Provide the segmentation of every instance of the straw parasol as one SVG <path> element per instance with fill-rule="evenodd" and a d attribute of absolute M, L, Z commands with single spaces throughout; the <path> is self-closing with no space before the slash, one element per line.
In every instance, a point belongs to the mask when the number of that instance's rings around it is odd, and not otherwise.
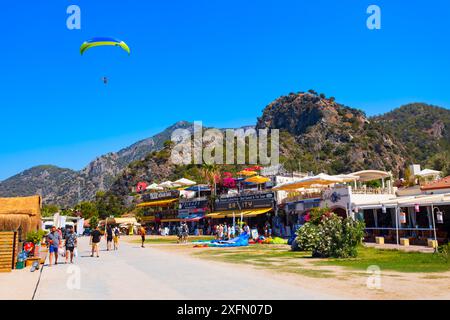
<path fill-rule="evenodd" d="M 20 229 L 26 234 L 27 232 L 39 230 L 41 225 L 41 205 L 42 201 L 40 196 L 32 196 L 30 197 L 4 198 L 0 198 L 0 231 L 16 231 Z"/>

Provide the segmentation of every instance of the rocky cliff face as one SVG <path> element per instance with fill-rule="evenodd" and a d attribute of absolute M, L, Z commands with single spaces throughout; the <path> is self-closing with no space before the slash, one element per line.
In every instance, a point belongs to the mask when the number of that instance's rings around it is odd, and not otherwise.
<path fill-rule="evenodd" d="M 402 107 L 380 116 L 369 118 L 362 111 L 339 104 L 332 98 L 327 98 L 312 91 L 307 93 L 293 93 L 277 99 L 264 108 L 262 115 L 257 121 L 256 128 L 280 129 L 280 159 L 287 170 L 326 172 L 330 174 L 345 173 L 366 169 L 375 169 L 391 171 L 395 174 L 401 174 L 406 165 L 413 163 L 426 164 L 435 169 L 450 172 L 450 110 L 424 104 L 413 104 Z M 36 194 L 41 194 L 46 203 L 54 203 L 64 206 L 71 206 L 80 201 L 92 200 L 98 190 L 111 190 L 115 195 L 126 196 L 139 181 L 161 181 L 169 179 L 177 179 L 181 175 L 189 174 L 190 169 L 182 166 L 174 167 L 168 160 L 168 152 L 153 152 L 163 149 L 164 142 L 169 140 L 173 130 L 180 128 L 192 129 L 192 124 L 181 120 L 155 136 L 138 142 L 115 153 L 110 153 L 97 158 L 81 171 L 76 171 L 49 166 L 38 166 L 25 171 L 0 183 L 0 196 L 22 196 Z M 195 181 L 197 173 L 192 167 L 192 177 Z"/>
<path fill-rule="evenodd" d="M 324 95 L 320 96 L 315 93 L 297 93 L 282 97 L 269 104 L 264 110 L 257 123 L 257 128 L 265 128 L 278 129 L 292 135 L 294 143 L 284 147 L 281 152 L 290 154 L 295 153 L 299 154 L 299 159 L 303 164 L 303 170 L 322 171 L 330 173 L 346 173 L 370 168 L 375 169 L 393 171 L 397 175 L 411 158 L 401 143 L 392 135 L 380 131 L 376 123 L 372 123 L 362 111 L 344 106 L 335 102 L 333 98 L 327 99 Z M 294 152 L 295 147 L 299 150 Z"/>

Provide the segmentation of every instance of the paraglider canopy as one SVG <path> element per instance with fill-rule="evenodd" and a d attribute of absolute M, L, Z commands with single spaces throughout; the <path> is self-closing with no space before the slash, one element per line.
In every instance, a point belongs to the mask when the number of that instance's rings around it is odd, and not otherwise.
<path fill-rule="evenodd" d="M 129 54 L 130 54 L 130 49 L 126 43 L 120 40 L 112 38 L 106 37 L 97 37 L 89 40 L 83 43 L 80 48 L 80 53 L 82 56 L 84 52 L 89 49 L 93 47 L 100 46 L 116 46 L 120 47 L 124 50 Z"/>

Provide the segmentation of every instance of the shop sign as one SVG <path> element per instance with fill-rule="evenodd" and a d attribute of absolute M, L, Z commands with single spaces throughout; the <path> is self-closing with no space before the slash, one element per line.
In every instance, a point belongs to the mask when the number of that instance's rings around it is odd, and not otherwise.
<path fill-rule="evenodd" d="M 324 203 L 324 206 L 326 206 L 330 208 L 335 207 L 340 207 L 347 208 L 349 203 L 350 203 L 350 195 L 349 188 L 347 187 L 341 188 L 343 187 L 339 188 L 332 188 L 327 190 L 323 192 L 322 199 Z"/>
<path fill-rule="evenodd" d="M 274 193 L 272 192 L 265 193 L 248 195 L 247 195 L 216 199 L 215 203 L 215 211 L 240 210 L 273 207 L 274 201 Z"/>
<path fill-rule="evenodd" d="M 179 196 L 179 191 L 177 190 L 169 190 L 171 191 L 155 192 L 154 192 L 142 195 L 142 200 L 143 202 L 147 202 L 159 200 L 164 200 L 174 198 L 178 198 Z"/>
<path fill-rule="evenodd" d="M 208 207 L 208 200 L 198 200 L 196 201 L 180 201 L 179 206 L 180 210 L 189 209 L 193 209 L 204 208 Z"/>

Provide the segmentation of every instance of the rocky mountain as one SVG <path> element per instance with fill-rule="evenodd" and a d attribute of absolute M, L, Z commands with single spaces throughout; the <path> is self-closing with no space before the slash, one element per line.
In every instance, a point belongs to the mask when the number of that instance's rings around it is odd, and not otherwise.
<path fill-rule="evenodd" d="M 325 172 L 332 174 L 345 173 L 371 168 L 380 170 L 393 171 L 396 175 L 404 168 L 405 164 L 412 160 L 403 144 L 393 135 L 380 130 L 380 124 L 369 119 L 361 110 L 354 109 L 335 102 L 334 98 L 327 98 L 322 94 L 320 95 L 311 90 L 311 92 L 302 92 L 281 97 L 277 99 L 266 107 L 257 122 L 257 128 L 265 128 L 278 129 L 284 133 L 284 140 L 291 140 L 289 144 L 282 146 L 281 154 L 287 163 L 287 167 L 304 171 Z M 292 155 L 295 155 L 295 160 L 292 164 Z"/>
<path fill-rule="evenodd" d="M 76 171 L 68 169 L 64 169 L 48 165 L 34 167 L 5 180 L 0 183 L 0 196 L 6 197 L 23 196 L 37 194 L 41 194 L 45 203 L 54 203 L 64 206 L 71 206 L 80 201 L 93 199 L 97 191 L 109 189 L 118 175 L 129 163 L 140 159 L 152 151 L 162 149 L 164 141 L 169 140 L 172 132 L 176 129 L 181 128 L 191 128 L 191 123 L 184 121 L 180 121 L 169 127 L 163 131 L 149 138 L 140 141 L 115 153 L 110 153 L 97 158 L 80 171 Z"/>
<path fill-rule="evenodd" d="M 309 92 L 292 93 L 277 99 L 265 107 L 261 116 L 257 119 L 256 128 L 280 129 L 280 160 L 288 171 L 298 170 L 302 171 L 325 172 L 331 174 L 346 173 L 370 168 L 389 171 L 401 176 L 406 166 L 412 163 L 419 163 L 450 174 L 450 110 L 419 103 L 407 105 L 380 116 L 369 117 L 362 111 L 337 103 L 334 99 L 310 90 Z M 70 206 L 82 200 L 92 200 L 98 190 L 106 190 L 125 199 L 138 181 L 157 182 L 168 179 L 172 180 L 184 176 L 197 181 L 201 180 L 199 166 L 175 166 L 168 161 L 170 151 L 163 145 L 170 137 L 173 130 L 180 128 L 192 129 L 192 123 L 181 121 L 152 137 L 138 142 L 115 153 L 110 153 L 97 158 L 81 171 L 76 171 L 49 166 L 39 166 L 25 171 L 0 183 L 0 196 L 12 196 L 42 194 L 46 203 L 54 203 L 65 206 Z M 223 170 L 232 172 L 235 168 L 228 166 Z"/>

